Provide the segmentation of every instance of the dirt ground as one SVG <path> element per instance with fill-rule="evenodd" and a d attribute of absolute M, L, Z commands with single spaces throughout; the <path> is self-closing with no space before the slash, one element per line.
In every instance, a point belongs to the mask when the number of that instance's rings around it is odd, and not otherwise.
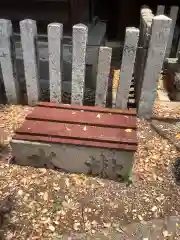
<path fill-rule="evenodd" d="M 12 210 L 10 213 L 6 213 L 5 220 L 2 225 L 1 232 L 7 237 L 4 239 L 57 239 L 62 233 L 77 232 L 81 232 L 94 233 L 110 227 L 119 230 L 122 226 L 134 221 L 142 221 L 157 218 L 162 218 L 165 216 L 180 215 L 180 188 L 174 181 L 172 173 L 172 164 L 174 160 L 179 154 L 175 147 L 156 133 L 151 126 L 150 122 L 143 120 L 138 120 L 138 149 L 136 154 L 133 172 L 133 184 L 128 187 L 120 183 L 108 180 L 81 175 L 61 173 L 53 170 L 37 169 L 30 167 L 24 167 L 11 164 L 11 150 L 8 144 L 14 131 L 24 119 L 25 115 L 32 110 L 32 108 L 23 106 L 0 106 L 0 134 L 1 138 L 0 169 L 0 200 L 11 194 L 13 195 Z M 163 116 L 157 103 L 155 107 L 155 112 Z M 167 107 L 165 109 L 161 111 L 167 111 Z M 176 110 L 176 117 L 178 117 Z"/>

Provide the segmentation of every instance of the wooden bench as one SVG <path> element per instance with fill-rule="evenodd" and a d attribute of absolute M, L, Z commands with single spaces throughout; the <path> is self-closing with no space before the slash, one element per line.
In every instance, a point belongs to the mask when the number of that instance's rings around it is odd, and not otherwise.
<path fill-rule="evenodd" d="M 37 105 L 32 112 L 27 116 L 25 121 L 22 125 L 16 132 L 11 142 L 12 150 L 14 156 L 17 163 L 21 165 L 29 165 L 37 167 L 44 167 L 53 168 L 69 172 L 91 174 L 112 179 L 127 179 L 131 171 L 135 152 L 137 148 L 136 119 L 136 113 L 135 109 L 126 110 L 112 109 L 101 107 L 95 107 L 50 103 L 43 102 Z"/>

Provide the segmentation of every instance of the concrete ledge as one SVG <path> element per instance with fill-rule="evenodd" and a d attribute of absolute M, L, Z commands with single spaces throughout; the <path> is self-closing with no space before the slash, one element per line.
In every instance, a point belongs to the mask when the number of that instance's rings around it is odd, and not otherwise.
<path fill-rule="evenodd" d="M 17 140 L 11 140 L 12 153 L 15 158 L 16 163 L 20 165 L 27 165 L 35 167 L 45 167 L 49 168 L 58 169 L 67 172 L 78 173 L 91 174 L 95 176 L 98 176 L 115 180 L 128 180 L 128 178 L 131 173 L 132 168 L 134 159 L 134 152 L 98 148 L 78 146 L 74 145 L 49 143 L 33 142 Z"/>

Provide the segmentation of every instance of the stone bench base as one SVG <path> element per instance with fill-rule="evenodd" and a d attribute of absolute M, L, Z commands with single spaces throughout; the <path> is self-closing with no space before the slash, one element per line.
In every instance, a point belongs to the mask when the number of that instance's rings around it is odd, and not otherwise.
<path fill-rule="evenodd" d="M 136 117 L 135 112 L 127 110 L 123 112 L 118 110 L 95 107 L 76 106 L 47 103 L 40 103 L 26 118 L 25 122 L 17 131 L 11 142 L 13 155 L 17 164 L 24 165 L 28 165 L 36 167 L 44 167 L 57 169 L 68 172 L 89 174 L 106 178 L 117 180 L 126 180 L 131 172 L 133 164 L 134 154 L 137 148 L 136 129 Z"/>
<path fill-rule="evenodd" d="M 95 176 L 98 176 L 116 180 L 128 179 L 130 173 L 133 165 L 134 153 L 125 151 L 119 151 L 107 149 L 75 146 L 71 145 L 34 142 L 17 140 L 13 140 L 11 144 L 15 158 L 17 163 L 21 165 L 26 165 L 36 167 L 45 167 L 60 170 L 66 172 L 78 173 L 91 174 Z"/>

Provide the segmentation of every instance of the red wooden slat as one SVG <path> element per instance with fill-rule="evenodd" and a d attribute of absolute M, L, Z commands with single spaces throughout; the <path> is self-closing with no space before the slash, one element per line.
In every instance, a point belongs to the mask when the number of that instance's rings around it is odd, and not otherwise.
<path fill-rule="evenodd" d="M 129 144 L 113 143 L 104 142 L 88 141 L 81 140 L 77 139 L 59 138 L 52 137 L 48 136 L 41 136 L 31 135 L 21 134 L 17 134 L 12 138 L 15 140 L 21 140 L 35 142 L 42 142 L 49 143 L 64 144 L 75 145 L 80 146 L 100 148 L 120 150 L 131 151 L 136 151 L 137 149 L 137 145 L 133 144 Z"/>
<path fill-rule="evenodd" d="M 133 130 L 127 132 L 126 129 L 114 128 L 107 128 L 103 127 L 91 126 L 72 124 L 67 124 L 56 122 L 40 121 L 30 120 L 26 120 L 22 126 L 15 132 L 19 133 L 23 133 L 41 135 L 45 136 L 60 137 L 85 140 L 97 141 L 101 141 L 123 143 L 132 143 L 136 144 L 137 142 L 136 136 L 136 132 L 137 131 Z"/>
<path fill-rule="evenodd" d="M 84 112 L 77 110 L 66 109 L 54 108 L 40 107 L 36 107 L 33 112 L 29 114 L 26 118 L 27 119 L 43 120 L 48 121 L 46 120 L 68 123 L 77 123 L 91 125 L 103 126 L 114 127 L 136 128 L 136 117 L 130 115 L 126 115 L 107 113 L 100 113 L 89 111 L 91 112 Z"/>
<path fill-rule="evenodd" d="M 105 113 L 110 113 L 119 114 L 132 115 L 136 116 L 136 109 L 133 108 L 125 110 L 126 109 L 111 108 L 107 108 L 95 106 L 83 106 L 77 105 L 63 104 L 59 104 L 51 102 L 41 102 L 37 105 L 40 106 L 50 108 L 55 108 L 78 110 L 90 111 L 94 112 Z"/>

